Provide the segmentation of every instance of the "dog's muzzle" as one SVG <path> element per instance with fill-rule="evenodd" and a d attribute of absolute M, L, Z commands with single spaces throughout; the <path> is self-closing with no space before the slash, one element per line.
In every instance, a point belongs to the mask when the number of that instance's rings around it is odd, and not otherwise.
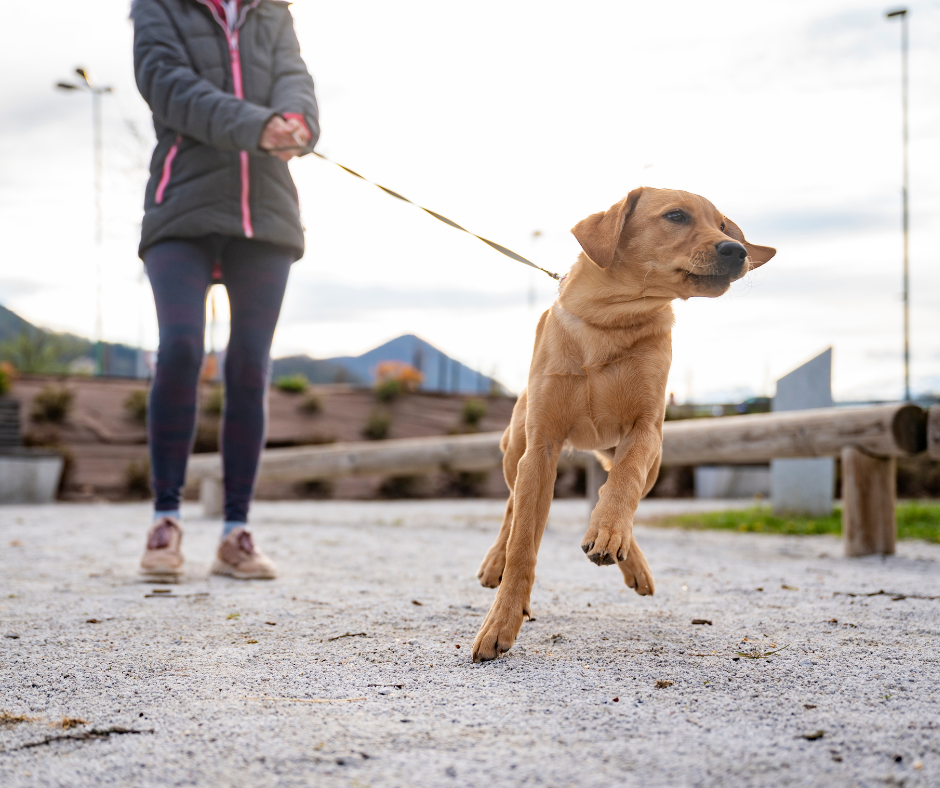
<path fill-rule="evenodd" d="M 716 263 L 716 273 L 736 278 L 742 274 L 746 265 L 747 251 L 743 245 L 735 241 L 721 241 L 715 245 Z"/>

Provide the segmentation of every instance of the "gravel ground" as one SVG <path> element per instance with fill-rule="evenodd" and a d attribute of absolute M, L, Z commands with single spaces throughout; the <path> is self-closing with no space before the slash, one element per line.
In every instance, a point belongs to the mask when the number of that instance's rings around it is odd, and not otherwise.
<path fill-rule="evenodd" d="M 827 786 L 940 785 L 940 706 L 936 696 L 938 627 L 940 596 L 940 545 L 904 542 L 897 557 L 845 560 L 837 539 L 637 528 L 637 534 L 657 578 L 656 596 L 643 599 L 624 586 L 618 569 L 594 567 L 577 548 L 588 515 L 584 501 L 557 501 L 542 545 L 532 613 L 511 652 L 492 664 L 470 664 L 470 645 L 495 592 L 479 587 L 474 571 L 497 530 L 502 506 L 496 501 L 261 503 L 255 507 L 254 532 L 282 571 L 277 582 L 245 583 L 206 575 L 219 527 L 187 509 L 187 576 L 182 584 L 158 588 L 135 577 L 147 514 L 145 505 L 65 505 L 0 509 L 0 710 L 32 721 L 0 723 L 0 783 L 4 786 L 152 785 L 325 786 Z M 646 517 L 671 505 L 649 501 Z"/>

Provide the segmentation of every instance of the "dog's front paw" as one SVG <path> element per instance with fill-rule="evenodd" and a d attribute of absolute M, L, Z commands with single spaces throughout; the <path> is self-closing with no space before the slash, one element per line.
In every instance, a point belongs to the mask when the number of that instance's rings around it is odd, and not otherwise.
<path fill-rule="evenodd" d="M 621 522 L 617 522 L 601 516 L 595 510 L 589 526 L 581 545 L 581 548 L 592 562 L 599 566 L 610 565 L 626 560 L 632 538 L 632 527 Z"/>
<path fill-rule="evenodd" d="M 497 588 L 501 581 L 505 563 L 505 550 L 493 546 L 489 550 L 480 567 L 477 574 L 482 586 L 489 588 Z"/>
<path fill-rule="evenodd" d="M 627 586 L 634 589 L 640 595 L 654 595 L 655 585 L 652 573 L 644 554 L 633 539 L 626 559 L 617 564 L 622 572 Z"/>
<path fill-rule="evenodd" d="M 498 595 L 473 643 L 472 656 L 474 662 L 493 660 L 511 648 L 521 628 L 524 618 L 529 615 L 528 603 L 511 598 L 501 600 Z"/>

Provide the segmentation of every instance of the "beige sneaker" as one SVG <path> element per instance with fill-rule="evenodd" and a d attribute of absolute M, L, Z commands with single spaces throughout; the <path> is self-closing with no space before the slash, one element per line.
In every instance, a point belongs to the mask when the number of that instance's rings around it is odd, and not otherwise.
<path fill-rule="evenodd" d="M 154 523 L 149 532 L 145 551 L 140 566 L 140 574 L 157 579 L 169 580 L 178 578 L 183 572 L 182 567 L 184 560 L 181 550 L 182 530 L 177 520 L 171 517 L 163 517 Z"/>
<path fill-rule="evenodd" d="M 211 569 L 212 574 L 224 575 L 238 579 L 274 579 L 276 575 L 275 565 L 254 544 L 251 534 L 243 528 L 239 527 L 230 532 L 222 541 L 219 546 L 216 559 Z"/>

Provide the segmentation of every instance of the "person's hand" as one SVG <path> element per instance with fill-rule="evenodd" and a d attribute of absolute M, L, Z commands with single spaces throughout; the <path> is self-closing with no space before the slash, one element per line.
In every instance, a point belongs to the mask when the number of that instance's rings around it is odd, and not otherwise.
<path fill-rule="evenodd" d="M 273 116 L 265 126 L 259 141 L 259 147 L 286 162 L 303 151 L 309 142 L 310 136 L 304 125 L 295 119 L 286 120 L 279 116 Z"/>

